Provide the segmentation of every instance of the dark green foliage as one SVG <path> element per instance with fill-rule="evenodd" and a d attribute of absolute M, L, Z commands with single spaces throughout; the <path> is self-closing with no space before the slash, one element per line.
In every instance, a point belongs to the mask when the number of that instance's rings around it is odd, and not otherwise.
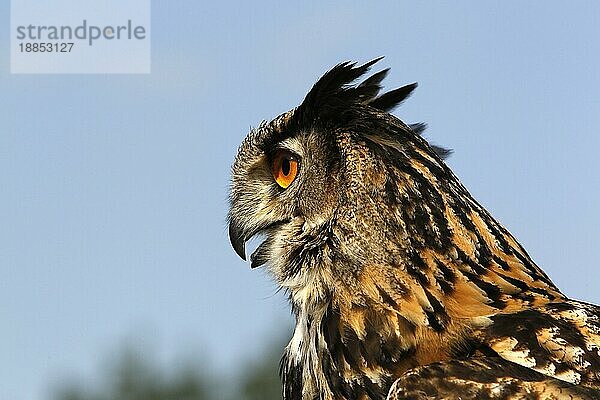
<path fill-rule="evenodd" d="M 176 367 L 167 367 L 142 354 L 143 352 L 127 347 L 113 355 L 114 360 L 102 374 L 97 385 L 89 385 L 80 381 L 62 382 L 52 396 L 52 400 L 259 400 L 281 400 L 281 385 L 278 375 L 279 359 L 284 347 L 279 340 L 275 345 L 263 352 L 260 358 L 241 363 L 234 368 L 230 377 L 216 376 L 211 370 L 212 362 L 201 357 L 190 362 L 178 362 Z"/>
<path fill-rule="evenodd" d="M 284 346 L 282 341 L 271 347 L 269 351 L 265 352 L 262 358 L 247 364 L 245 371 L 240 381 L 240 385 L 237 400 L 262 400 L 281 399 L 281 382 L 278 375 L 279 363 Z"/>

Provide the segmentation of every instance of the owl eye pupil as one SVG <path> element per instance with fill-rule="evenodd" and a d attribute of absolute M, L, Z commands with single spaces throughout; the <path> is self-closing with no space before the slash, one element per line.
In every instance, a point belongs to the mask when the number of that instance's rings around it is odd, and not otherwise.
<path fill-rule="evenodd" d="M 281 169 L 284 176 L 288 176 L 290 172 L 291 168 L 291 166 L 289 158 L 284 158 L 282 161 Z"/>

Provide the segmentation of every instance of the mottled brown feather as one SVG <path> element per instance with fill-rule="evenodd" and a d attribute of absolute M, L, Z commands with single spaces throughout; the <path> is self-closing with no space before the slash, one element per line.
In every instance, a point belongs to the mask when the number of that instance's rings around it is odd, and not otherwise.
<path fill-rule="evenodd" d="M 379 95 L 385 71 L 359 85 L 352 84 L 371 64 L 342 63 L 317 82 L 300 106 L 253 130 L 242 143 L 232 169 L 229 222 L 230 239 L 237 253 L 244 257 L 244 243 L 259 232 L 266 238 L 251 257 L 253 267 L 265 264 L 281 288 L 288 294 L 297 325 L 281 363 L 284 400 L 325 400 L 386 399 L 402 399 L 517 399 L 600 398 L 600 307 L 567 299 L 535 263 L 515 238 L 472 197 L 440 157 L 447 152 L 429 145 L 416 130 L 386 112 L 407 97 L 416 85 L 385 95 Z M 298 177 L 284 190 L 271 177 L 272 154 L 282 149 L 296 155 L 300 163 Z"/>

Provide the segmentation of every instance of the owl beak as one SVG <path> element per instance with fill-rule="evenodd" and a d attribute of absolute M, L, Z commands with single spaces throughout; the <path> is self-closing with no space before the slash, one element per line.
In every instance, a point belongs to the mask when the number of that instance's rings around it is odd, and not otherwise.
<path fill-rule="evenodd" d="M 246 261 L 245 246 L 246 239 L 242 229 L 232 219 L 229 224 L 229 237 L 233 248 L 239 257 Z"/>

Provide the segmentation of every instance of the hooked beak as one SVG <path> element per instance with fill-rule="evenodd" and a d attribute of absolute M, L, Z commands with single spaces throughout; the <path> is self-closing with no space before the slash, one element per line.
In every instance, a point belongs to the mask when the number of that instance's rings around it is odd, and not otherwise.
<path fill-rule="evenodd" d="M 243 231 L 235 221 L 231 220 L 229 224 L 229 237 L 233 248 L 239 257 L 245 261 L 246 259 L 245 248 L 246 238 Z"/>
<path fill-rule="evenodd" d="M 229 237 L 233 248 L 240 258 L 246 261 L 245 247 L 245 243 L 257 234 L 264 232 L 277 227 L 289 221 L 290 220 L 280 220 L 267 225 L 257 227 L 252 231 L 249 232 L 243 229 L 234 219 L 230 219 L 229 226 Z M 250 257 L 251 263 L 251 268 L 256 268 L 264 264 L 268 261 L 268 247 L 269 241 L 267 240 L 258 246 L 258 247 Z"/>

